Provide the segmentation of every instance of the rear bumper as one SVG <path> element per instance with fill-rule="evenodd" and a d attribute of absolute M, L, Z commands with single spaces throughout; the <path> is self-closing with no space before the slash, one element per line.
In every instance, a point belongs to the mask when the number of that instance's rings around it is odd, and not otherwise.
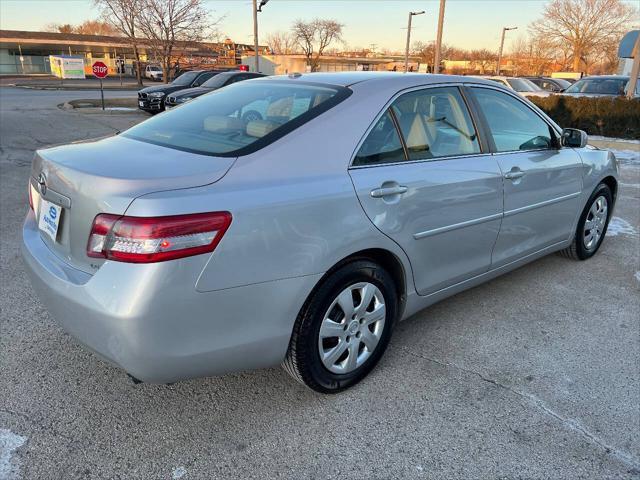
<path fill-rule="evenodd" d="M 242 370 L 274 366 L 280 363 L 285 356 L 294 321 L 308 294 L 321 276 L 314 275 L 201 293 L 195 290 L 196 279 L 207 259 L 197 256 L 175 261 L 138 265 L 106 261 L 93 276 L 74 269 L 54 255 L 41 240 L 33 213 L 29 212 L 23 227 L 22 255 L 33 286 L 42 302 L 58 323 L 68 332 L 91 350 L 143 381 L 155 383 L 167 383 L 189 378 L 221 374 Z"/>

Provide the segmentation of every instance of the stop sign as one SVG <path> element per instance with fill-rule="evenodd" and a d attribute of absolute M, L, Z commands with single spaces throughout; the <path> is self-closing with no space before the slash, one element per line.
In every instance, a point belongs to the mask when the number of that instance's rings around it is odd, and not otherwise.
<path fill-rule="evenodd" d="M 96 61 L 92 66 L 93 75 L 96 77 L 101 79 L 107 77 L 108 73 L 108 68 L 106 64 L 100 61 Z"/>

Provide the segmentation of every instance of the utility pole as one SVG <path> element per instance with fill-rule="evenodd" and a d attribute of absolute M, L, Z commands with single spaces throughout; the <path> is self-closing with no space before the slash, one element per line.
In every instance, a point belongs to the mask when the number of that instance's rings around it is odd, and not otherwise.
<path fill-rule="evenodd" d="M 435 55 L 433 73 L 437 74 L 440 70 L 441 54 L 442 39 L 443 29 L 444 16 L 445 12 L 445 0 L 440 0 L 439 16 L 438 21 L 438 26 L 436 42 L 435 49 Z"/>
<path fill-rule="evenodd" d="M 513 30 L 515 30 L 519 27 L 503 27 L 499 52 L 496 70 L 496 76 L 500 76 L 500 66 L 502 58 L 506 31 Z"/>
<path fill-rule="evenodd" d="M 257 0 L 252 0 L 253 8 L 253 12 L 254 34 L 254 41 L 255 61 L 255 65 L 256 73 L 260 71 L 259 67 L 258 36 L 258 11 Z"/>
<path fill-rule="evenodd" d="M 634 58 L 631 71 L 631 76 L 627 88 L 628 90 L 626 96 L 630 99 L 634 98 L 635 93 L 638 80 L 638 77 L 640 73 L 640 34 L 638 34 L 633 51 L 633 58 Z"/>
<path fill-rule="evenodd" d="M 425 13 L 425 11 L 421 11 L 419 12 L 409 12 L 408 20 L 407 35 L 406 43 L 405 58 L 405 73 L 409 72 L 408 71 L 409 53 L 410 47 L 410 42 L 412 23 L 412 17 L 414 16 L 421 15 Z"/>

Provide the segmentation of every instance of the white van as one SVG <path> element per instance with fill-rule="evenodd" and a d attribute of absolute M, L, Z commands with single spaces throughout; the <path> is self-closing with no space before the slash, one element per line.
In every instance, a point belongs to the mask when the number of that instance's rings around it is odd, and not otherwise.
<path fill-rule="evenodd" d="M 156 65 L 147 65 L 144 72 L 144 78 L 146 78 L 155 81 L 162 81 L 163 77 L 163 73 L 161 67 L 160 67 Z"/>

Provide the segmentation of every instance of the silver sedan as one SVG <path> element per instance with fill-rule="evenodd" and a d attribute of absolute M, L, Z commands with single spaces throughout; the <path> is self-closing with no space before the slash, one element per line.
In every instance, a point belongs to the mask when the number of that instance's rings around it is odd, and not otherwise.
<path fill-rule="evenodd" d="M 40 150 L 34 156 L 29 187 L 31 207 L 23 227 L 23 255 L 35 290 L 57 321 L 88 348 L 145 382 L 166 382 L 281 364 L 296 379 L 318 392 L 336 392 L 351 386 L 366 376 L 382 357 L 396 323 L 435 302 L 556 251 L 582 261 L 594 255 L 602 243 L 616 198 L 619 170 L 613 154 L 587 146 L 585 132 L 561 128 L 527 100 L 491 81 L 465 77 L 356 72 L 336 74 L 297 74 L 240 82 L 157 116 L 111 138 Z"/>

